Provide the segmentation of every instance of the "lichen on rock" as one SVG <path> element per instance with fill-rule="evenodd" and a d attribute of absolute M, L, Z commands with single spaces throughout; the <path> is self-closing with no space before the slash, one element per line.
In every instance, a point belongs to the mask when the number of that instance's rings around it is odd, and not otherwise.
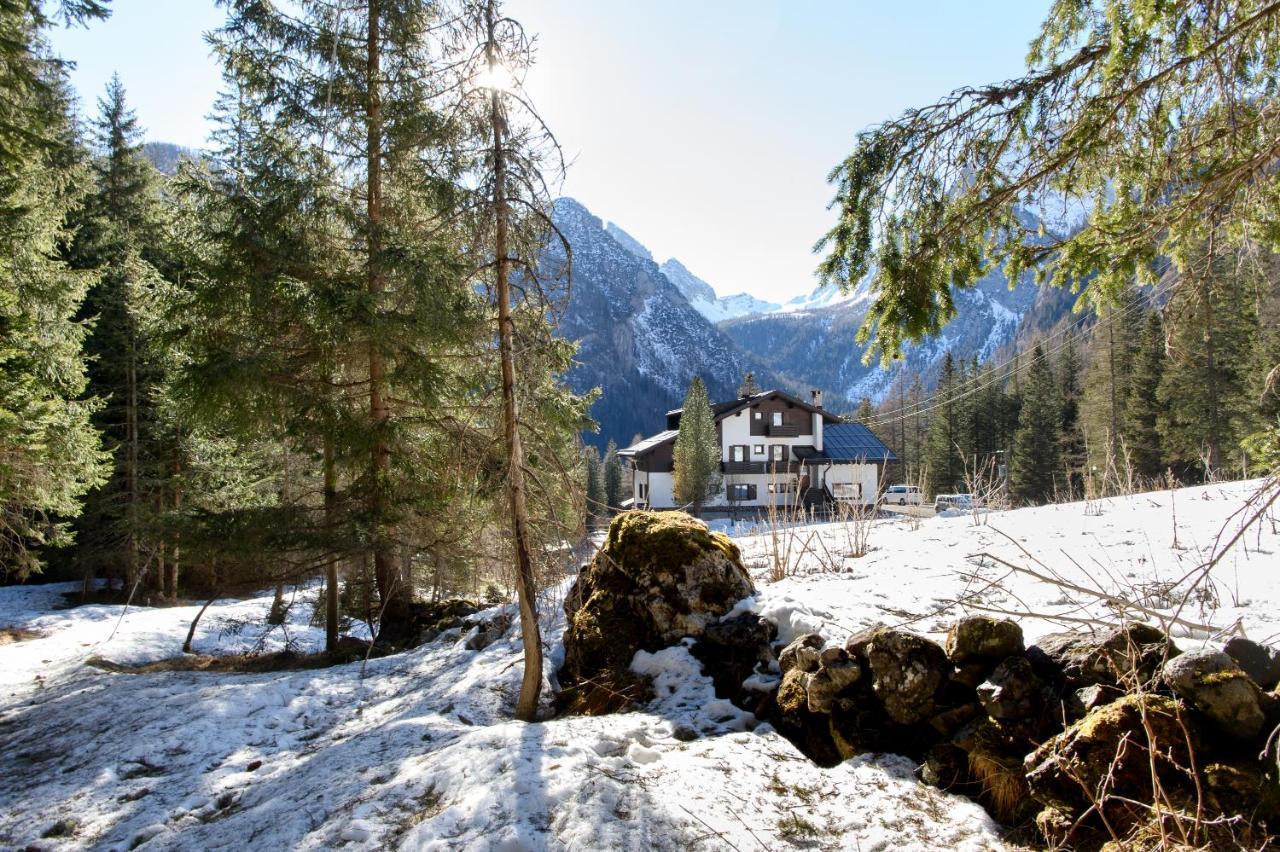
<path fill-rule="evenodd" d="M 667 647 L 687 636 L 696 639 L 754 589 L 737 548 L 727 536 L 709 531 L 705 524 L 681 512 L 626 512 L 613 520 L 605 544 L 589 565 L 583 567 L 566 600 L 565 662 L 560 671 L 561 685 L 570 689 L 603 676 L 624 676 L 637 650 L 654 651 Z"/>

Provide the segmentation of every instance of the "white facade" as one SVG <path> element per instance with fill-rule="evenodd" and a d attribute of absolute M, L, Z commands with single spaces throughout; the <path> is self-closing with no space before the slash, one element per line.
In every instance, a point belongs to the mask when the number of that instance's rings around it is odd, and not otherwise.
<path fill-rule="evenodd" d="M 820 411 L 810 411 L 812 434 L 791 436 L 752 435 L 752 425 L 771 417 L 772 412 L 752 405 L 718 419 L 722 463 L 731 469 L 736 464 L 746 463 L 761 467 L 777 461 L 782 470 L 744 473 L 723 472 L 721 491 L 707 500 L 703 506 L 718 509 L 736 508 L 757 509 L 771 506 L 788 507 L 803 505 L 807 488 L 825 488 L 836 502 L 870 504 L 878 500 L 881 466 L 873 462 L 864 463 L 811 458 L 805 463 L 795 453 L 796 446 L 824 452 L 824 429 L 827 415 Z M 661 509 L 682 508 L 676 502 L 673 491 L 673 473 L 641 470 L 634 469 L 633 504 L 638 508 Z M 659 435 L 646 441 L 663 440 L 667 435 Z"/>

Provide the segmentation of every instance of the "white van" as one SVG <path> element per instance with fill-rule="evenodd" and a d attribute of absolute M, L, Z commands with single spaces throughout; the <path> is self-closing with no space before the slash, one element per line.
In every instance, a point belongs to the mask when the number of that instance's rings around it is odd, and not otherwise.
<path fill-rule="evenodd" d="M 922 501 L 922 495 L 920 487 L 912 485 L 900 484 L 887 487 L 884 496 L 884 502 L 888 504 L 905 505 L 920 505 Z"/>

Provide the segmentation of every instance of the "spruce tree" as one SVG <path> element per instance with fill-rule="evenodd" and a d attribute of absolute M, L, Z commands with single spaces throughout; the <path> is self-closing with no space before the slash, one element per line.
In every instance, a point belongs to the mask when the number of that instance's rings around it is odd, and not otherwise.
<path fill-rule="evenodd" d="M 950 352 L 943 359 L 934 396 L 936 401 L 929 412 L 930 422 L 924 450 L 923 463 L 926 470 L 926 491 L 931 495 L 954 492 L 964 481 L 964 468 L 961 452 L 962 442 L 966 440 L 966 407 L 963 400 L 959 399 L 963 382 L 963 368 L 957 368 Z"/>
<path fill-rule="evenodd" d="M 1055 367 L 1057 379 L 1057 392 L 1061 407 L 1059 431 L 1060 454 L 1063 465 L 1063 484 L 1069 495 L 1076 495 L 1082 492 L 1086 462 L 1086 448 L 1080 413 L 1082 364 L 1074 337 L 1068 336 L 1063 348 L 1058 355 Z"/>
<path fill-rule="evenodd" d="M 1253 403 L 1248 397 L 1248 373 L 1258 331 L 1256 305 L 1247 279 L 1241 274 L 1234 256 L 1215 255 L 1212 242 L 1202 251 L 1193 281 L 1183 281 L 1166 309 L 1168 361 L 1157 393 L 1162 409 L 1158 422 L 1162 447 L 1169 458 L 1210 478 L 1223 466 L 1238 461 L 1239 442 L 1252 428 Z"/>
<path fill-rule="evenodd" d="M 869 398 L 863 397 L 860 401 L 854 415 L 854 420 L 865 425 L 871 423 L 875 415 L 875 410 Z"/>
<path fill-rule="evenodd" d="M 598 450 L 593 446 L 588 445 L 584 451 L 586 471 L 585 491 L 586 495 L 586 513 L 588 520 L 592 522 L 607 515 L 607 500 L 602 463 L 600 459 Z"/>
<path fill-rule="evenodd" d="M 603 463 L 603 473 L 605 497 L 609 513 L 616 511 L 624 499 L 623 488 L 623 471 L 621 461 L 618 455 L 616 443 L 611 439 L 608 444 Z"/>
<path fill-rule="evenodd" d="M 283 445 L 275 475 L 282 478 L 285 460 L 299 459 L 289 475 L 310 478 L 311 488 L 279 488 L 293 497 L 278 508 L 291 519 L 276 547 L 308 555 L 295 561 L 314 571 L 323 565 L 331 589 L 336 580 L 335 554 L 353 564 L 370 563 L 378 592 L 381 639 L 399 639 L 409 628 L 415 553 L 453 525 L 426 521 L 469 502 L 461 482 L 472 463 L 455 458 L 457 448 L 475 445 L 474 425 L 459 417 L 454 403 L 470 392 L 479 397 L 474 355 L 483 333 L 483 308 L 466 275 L 462 235 L 448 226 L 461 203 L 451 154 L 453 129 L 432 109 L 435 86 L 431 34 L 438 10 L 426 0 L 343 9 L 317 0 L 306 0 L 288 14 L 270 4 L 236 3 L 213 41 L 225 79 L 211 174 L 191 173 L 184 184 L 192 221 L 203 224 L 206 247 L 196 249 L 184 330 L 189 359 L 183 370 L 186 401 L 209 421 L 237 430 L 241 441 L 274 440 Z"/>
<path fill-rule="evenodd" d="M 1060 433 L 1062 409 L 1052 368 L 1041 347 L 1036 345 L 1022 387 L 1022 400 L 1010 463 L 1010 494 L 1015 503 L 1035 505 L 1051 499 L 1056 491 L 1056 479 L 1061 473 Z"/>
<path fill-rule="evenodd" d="M 67 219 L 80 203 L 88 178 L 70 115 L 70 101 L 62 66 L 49 57 L 42 33 L 49 22 L 39 2 L 0 4 L 0 91 L 4 91 L 4 107 L 0 111 L 0 573 L 24 577 L 42 567 L 41 546 L 66 544 L 72 539 L 67 522 L 81 512 L 83 495 L 102 480 L 104 456 L 90 418 L 100 403 L 83 397 L 88 382 L 82 346 L 88 326 L 78 315 L 93 274 L 72 270 L 60 256 L 68 241 Z M 72 17 L 92 16 L 106 7 L 85 2 L 64 4 L 64 12 Z"/>
<path fill-rule="evenodd" d="M 1136 474 L 1150 481 L 1162 476 L 1165 471 L 1164 457 L 1158 424 L 1161 414 L 1161 404 L 1158 392 L 1162 382 L 1166 360 L 1164 327 L 1160 311 L 1154 310 L 1147 314 L 1135 354 L 1133 366 L 1124 400 L 1124 412 L 1121 424 L 1124 446 Z"/>
<path fill-rule="evenodd" d="M 704 501 L 719 490 L 721 453 L 712 412 L 704 383 L 700 377 L 694 376 L 685 398 L 680 418 L 679 432 L 674 446 L 674 495 L 677 501 L 691 506 L 694 516 L 699 515 Z"/>
<path fill-rule="evenodd" d="M 98 272 L 83 309 L 94 325 L 85 346 L 90 359 L 89 392 L 105 402 L 94 420 L 113 459 L 109 481 L 93 492 L 78 527 L 77 559 L 86 578 L 105 573 L 123 578 L 126 591 L 133 591 L 143 566 L 159 555 L 144 531 L 160 490 L 160 480 L 168 475 L 157 406 L 161 356 L 143 331 L 148 300 L 146 291 L 160 282 L 155 263 L 161 262 L 162 214 L 156 172 L 142 154 L 142 132 L 126 102 L 124 88 L 114 75 L 99 103 L 99 115 L 94 124 L 93 186 L 76 218 L 76 236 L 68 254 L 74 267 Z"/>

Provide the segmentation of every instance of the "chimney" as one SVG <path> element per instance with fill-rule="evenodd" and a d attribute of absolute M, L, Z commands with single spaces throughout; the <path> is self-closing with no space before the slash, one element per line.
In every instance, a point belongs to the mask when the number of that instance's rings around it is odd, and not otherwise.
<path fill-rule="evenodd" d="M 819 452 L 824 452 L 824 437 L 823 433 L 824 423 L 824 414 L 818 411 L 816 411 L 811 414 L 812 425 L 813 443 L 814 448 Z M 818 409 L 822 409 L 822 391 L 814 388 L 811 392 L 811 401 L 813 406 Z"/>

